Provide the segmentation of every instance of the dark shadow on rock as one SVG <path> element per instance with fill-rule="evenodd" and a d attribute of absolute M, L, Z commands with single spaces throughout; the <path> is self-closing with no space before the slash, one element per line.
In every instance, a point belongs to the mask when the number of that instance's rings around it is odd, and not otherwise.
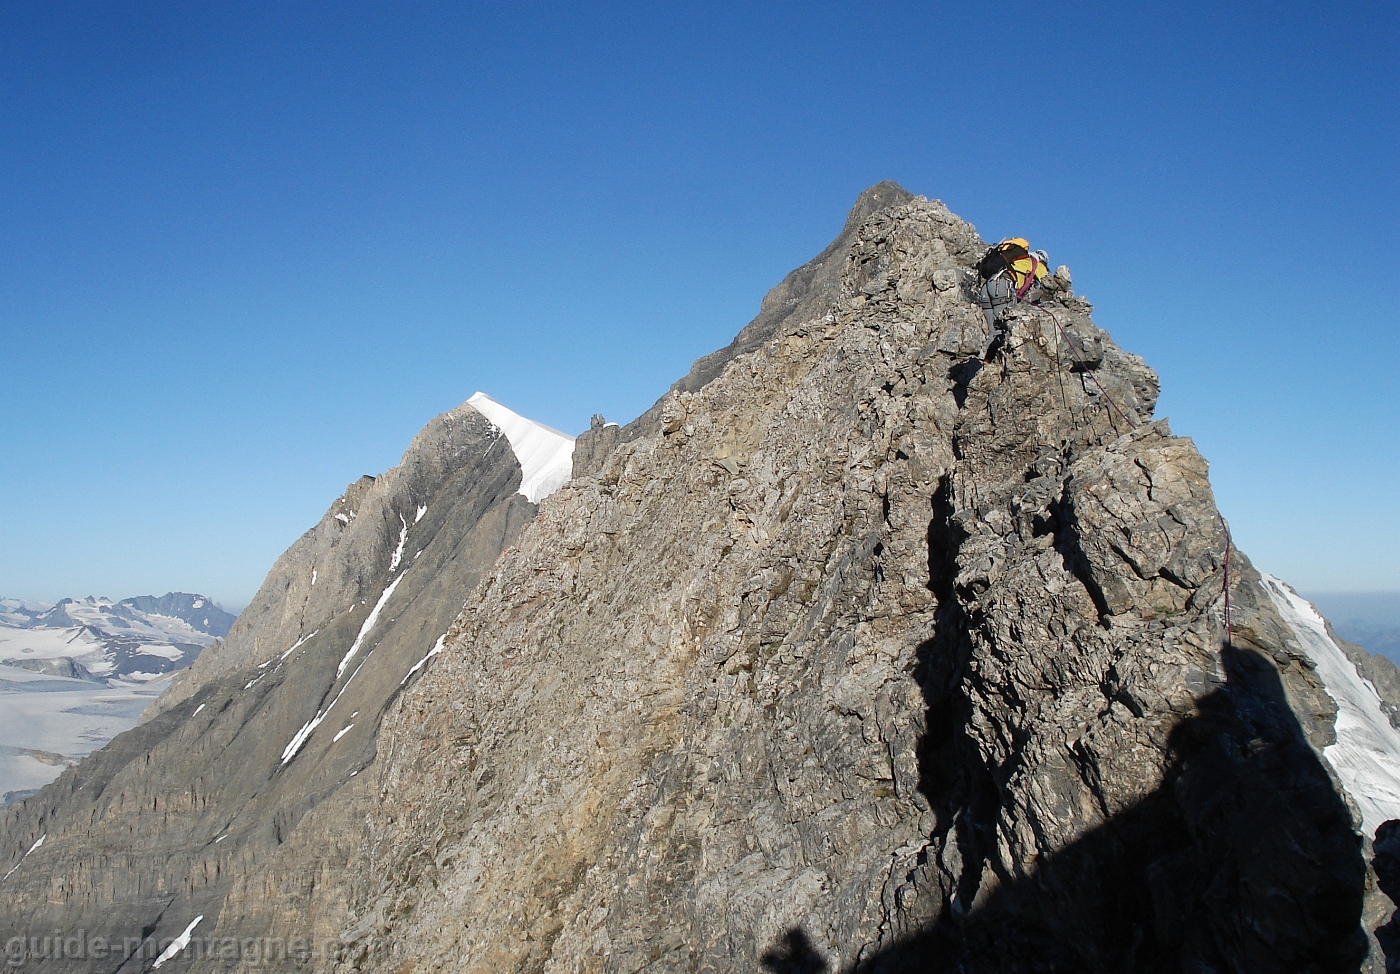
<path fill-rule="evenodd" d="M 1274 665 L 1252 651 L 1228 647 L 1222 651 L 1228 685 L 1199 701 L 1199 713 L 1179 724 L 1169 739 L 1170 764 L 1163 784 L 1141 802 L 1046 859 L 1031 875 L 982 878 L 998 809 L 987 787 L 968 787 L 989 774 L 960 729 L 938 731 L 942 743 L 923 754 L 930 787 L 947 786 L 950 767 L 963 766 L 962 792 L 927 792 L 945 816 L 954 817 L 964 867 L 962 885 L 947 894 L 937 922 L 859 965 L 862 972 L 927 971 L 1124 971 L 1337 972 L 1357 970 L 1367 948 L 1359 925 L 1366 870 L 1347 810 L 1288 707 Z M 946 681 L 933 682 L 930 714 L 946 723 L 950 707 Z M 936 647 L 930 645 L 924 668 L 936 680 Z"/>
<path fill-rule="evenodd" d="M 1400 820 L 1388 820 L 1377 829 L 1374 842 L 1374 857 L 1372 862 L 1380 890 L 1395 903 L 1400 903 Z M 1400 910 L 1385 924 L 1376 930 L 1376 937 L 1385 953 L 1387 974 L 1400 974 Z"/>
<path fill-rule="evenodd" d="M 963 409 L 967 398 L 969 385 L 981 369 L 983 364 L 980 358 L 974 358 L 957 364 L 949 369 L 948 376 L 952 381 L 952 391 L 958 409 Z"/>
<path fill-rule="evenodd" d="M 829 969 L 826 961 L 814 948 L 806 934 L 801 929 L 793 929 L 786 934 L 782 946 L 773 949 L 763 955 L 761 959 L 765 967 L 776 974 L 824 974 Z"/>
<path fill-rule="evenodd" d="M 1098 613 L 1100 624 L 1104 625 L 1111 612 L 1103 589 L 1095 578 L 1083 549 L 1078 528 L 1078 522 L 1071 500 L 1062 497 L 1049 503 L 1050 522 L 1049 527 L 1055 537 L 1055 549 L 1061 556 L 1063 567 L 1080 582 L 1093 602 Z"/>
<path fill-rule="evenodd" d="M 1367 871 L 1348 809 L 1296 721 L 1273 663 L 1252 650 L 1226 646 L 1220 651 L 1227 684 L 1198 700 L 1196 713 L 1179 723 L 1168 738 L 1168 768 L 1161 786 L 1080 839 L 1044 857 L 1028 875 L 1006 875 L 994 853 L 1002 794 L 967 730 L 972 708 L 963 686 L 974 633 L 984 620 L 963 609 L 953 590 L 956 552 L 963 538 L 952 520 L 946 483 L 934 498 L 935 517 L 929 531 L 930 586 L 940 603 L 934 637 L 920 648 L 917 675 L 927 705 L 927 730 L 919 746 L 921 786 L 938 819 L 929 853 L 954 866 L 945 870 L 928 861 L 910 875 L 929 921 L 860 962 L 852 974 L 908 972 L 1237 972 L 1241 974 L 1328 974 L 1357 971 L 1368 947 L 1360 925 Z M 776 952 L 763 958 L 770 970 L 796 970 L 778 965 Z M 787 944 L 808 943 L 799 929 L 788 932 Z"/>

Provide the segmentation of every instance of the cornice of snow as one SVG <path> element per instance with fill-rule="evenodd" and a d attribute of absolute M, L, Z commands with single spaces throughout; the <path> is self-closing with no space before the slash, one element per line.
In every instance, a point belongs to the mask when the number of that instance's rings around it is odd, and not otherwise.
<path fill-rule="evenodd" d="M 569 481 L 572 471 L 573 437 L 521 416 L 479 391 L 466 400 L 468 404 L 505 434 L 522 468 L 522 480 L 519 492 L 533 503 L 537 503 Z"/>

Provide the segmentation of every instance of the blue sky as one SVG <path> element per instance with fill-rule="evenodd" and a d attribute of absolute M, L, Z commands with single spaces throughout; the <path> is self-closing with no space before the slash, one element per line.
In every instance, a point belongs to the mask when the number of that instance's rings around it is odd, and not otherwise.
<path fill-rule="evenodd" d="M 536 420 L 577 433 L 595 411 L 625 423 L 753 316 L 766 289 L 830 242 L 859 191 L 884 178 L 945 202 L 990 239 L 1023 234 L 1071 268 L 1099 323 L 1162 375 L 1161 412 L 1210 459 L 1217 498 L 1245 552 L 1303 590 L 1400 590 L 1395 286 L 1400 10 L 1394 3 L 1189 5 L 775 4 L 201 4 L 44 2 L 0 5 L 0 494 L 0 595 L 41 598 L 195 590 L 239 606 L 275 559 L 354 477 L 392 467 L 417 428 L 479 389 Z"/>

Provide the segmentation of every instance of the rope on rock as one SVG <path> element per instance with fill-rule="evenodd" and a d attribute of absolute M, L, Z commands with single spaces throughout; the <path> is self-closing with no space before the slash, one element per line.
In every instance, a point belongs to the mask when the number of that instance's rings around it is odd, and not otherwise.
<path fill-rule="evenodd" d="M 1110 406 L 1112 412 L 1116 412 L 1130 431 L 1134 425 L 1128 418 L 1124 411 L 1102 385 L 1079 353 L 1074 343 L 1070 340 L 1068 332 L 1055 313 L 1048 307 L 1036 305 L 1036 309 L 1047 313 L 1055 323 L 1062 337 L 1081 368 L 1081 373 L 1089 378 L 1094 384 L 1103 398 Z M 1058 342 L 1056 350 L 1058 355 Z"/>
<path fill-rule="evenodd" d="M 1217 511 L 1217 516 L 1225 535 L 1226 544 L 1225 550 L 1223 588 L 1224 604 L 1224 616 L 1226 635 L 1225 648 L 1232 648 L 1232 630 L 1230 588 L 1230 563 L 1232 551 L 1232 538 L 1227 524 Z"/>

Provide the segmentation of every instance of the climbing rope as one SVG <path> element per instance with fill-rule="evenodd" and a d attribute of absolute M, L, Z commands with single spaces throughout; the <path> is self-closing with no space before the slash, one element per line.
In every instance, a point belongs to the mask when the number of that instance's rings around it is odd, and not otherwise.
<path fill-rule="evenodd" d="M 1129 429 L 1134 426 L 1124 411 L 1098 380 L 1093 371 L 1089 369 L 1087 363 L 1080 355 L 1076 347 L 1069 337 L 1067 330 L 1053 311 L 1047 307 L 1038 305 L 1033 305 L 1036 310 L 1045 312 L 1054 322 L 1069 349 L 1081 368 L 1081 373 L 1094 383 L 1100 395 L 1110 405 L 1110 417 L 1115 411 Z M 1058 365 L 1058 342 L 1056 349 Z M 1116 432 L 1117 427 L 1113 424 Z"/>
<path fill-rule="evenodd" d="M 1226 635 L 1225 648 L 1232 648 L 1232 630 L 1230 588 L 1230 563 L 1232 551 L 1232 538 L 1228 526 L 1221 515 L 1217 514 L 1218 519 L 1225 534 L 1226 545 L 1225 550 L 1223 587 L 1224 607 L 1224 616 Z"/>

